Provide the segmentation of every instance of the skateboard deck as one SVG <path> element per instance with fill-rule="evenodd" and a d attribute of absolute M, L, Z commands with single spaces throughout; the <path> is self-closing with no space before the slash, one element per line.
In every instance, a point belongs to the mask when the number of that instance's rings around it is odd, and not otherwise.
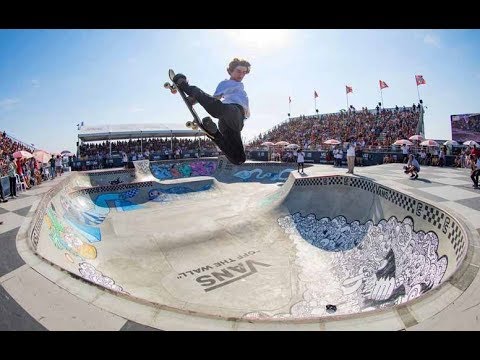
<path fill-rule="evenodd" d="M 214 137 L 208 133 L 208 131 L 204 128 L 200 119 L 192 104 L 188 101 L 187 96 L 183 91 L 179 89 L 173 81 L 174 75 L 175 77 L 175 73 L 171 68 L 169 71 L 169 77 L 172 82 L 173 83 L 165 82 L 164 87 L 170 90 L 172 94 L 176 94 L 178 92 L 182 98 L 193 117 L 193 121 L 187 121 L 186 124 L 187 127 L 193 129 L 191 130 L 196 130 L 200 129 L 204 132 L 206 136 L 213 140 L 214 140 Z"/>
<path fill-rule="evenodd" d="M 213 136 L 203 127 L 202 122 L 199 117 L 193 106 L 189 101 L 186 94 L 180 89 L 176 85 L 173 81 L 174 75 L 175 77 L 175 73 L 171 68 L 169 71 L 169 77 L 172 83 L 166 82 L 164 85 L 165 88 L 170 90 L 172 94 L 179 93 L 190 112 L 193 117 L 193 121 L 187 121 L 186 124 L 187 127 L 195 130 L 201 129 L 204 134 L 208 137 L 222 150 L 223 154 L 227 159 L 230 162 L 234 164 L 235 163 L 228 155 L 221 146 L 219 146 L 215 140 L 214 136 Z"/>

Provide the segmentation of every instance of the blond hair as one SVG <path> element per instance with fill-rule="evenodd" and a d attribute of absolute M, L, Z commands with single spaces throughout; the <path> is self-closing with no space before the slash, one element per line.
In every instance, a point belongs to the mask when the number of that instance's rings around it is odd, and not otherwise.
<path fill-rule="evenodd" d="M 246 75 L 247 74 L 251 71 L 250 70 L 251 65 L 247 60 L 243 59 L 234 58 L 229 64 L 227 70 L 227 71 L 231 76 L 231 74 L 235 69 L 238 66 L 243 66 L 247 67 Z"/>

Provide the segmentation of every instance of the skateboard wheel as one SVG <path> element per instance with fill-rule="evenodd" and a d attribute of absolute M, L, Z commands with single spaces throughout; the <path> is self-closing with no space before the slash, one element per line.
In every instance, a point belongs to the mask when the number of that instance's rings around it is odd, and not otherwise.
<path fill-rule="evenodd" d="M 171 87 L 169 83 L 167 82 L 165 82 L 164 85 L 165 88 L 170 88 Z"/>
<path fill-rule="evenodd" d="M 192 127 L 193 125 L 194 124 L 190 121 L 187 121 L 186 124 L 187 127 Z"/>
<path fill-rule="evenodd" d="M 176 94 L 177 92 L 177 90 L 175 89 L 171 89 L 172 94 Z"/>

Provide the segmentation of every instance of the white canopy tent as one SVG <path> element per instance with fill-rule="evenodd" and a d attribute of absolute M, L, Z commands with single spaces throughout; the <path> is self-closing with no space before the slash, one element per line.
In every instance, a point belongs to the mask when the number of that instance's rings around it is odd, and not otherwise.
<path fill-rule="evenodd" d="M 116 140 L 137 139 L 141 139 L 142 150 L 143 152 L 143 138 L 162 137 L 189 137 L 204 136 L 205 134 L 201 129 L 193 130 L 186 128 L 186 124 L 177 124 L 145 123 L 143 124 L 126 124 L 104 125 L 80 126 L 78 129 L 78 139 L 83 142 L 96 141 Z M 110 145 L 110 154 L 111 152 L 111 143 Z"/>

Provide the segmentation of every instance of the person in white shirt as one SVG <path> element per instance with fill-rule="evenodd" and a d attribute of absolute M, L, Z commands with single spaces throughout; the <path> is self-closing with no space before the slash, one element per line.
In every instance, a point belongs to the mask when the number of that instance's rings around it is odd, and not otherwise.
<path fill-rule="evenodd" d="M 420 153 L 420 157 L 421 161 L 420 161 L 422 165 L 425 165 L 426 153 L 424 148 L 423 147 Z"/>
<path fill-rule="evenodd" d="M 355 155 L 356 143 L 352 140 L 350 141 L 349 142 L 347 148 L 347 161 L 348 169 L 347 173 L 353 174 L 354 173 Z"/>
<path fill-rule="evenodd" d="M 334 165 L 334 166 L 339 167 L 343 166 L 342 165 L 343 152 L 339 145 L 337 145 L 333 151 L 335 160 Z"/>
<path fill-rule="evenodd" d="M 411 176 L 410 177 L 414 179 L 414 180 L 418 178 L 418 173 L 420 170 L 420 166 L 417 160 L 412 153 L 411 155 L 410 153 L 409 158 L 407 165 L 405 167 L 405 173 L 407 174 L 411 174 Z"/>
<path fill-rule="evenodd" d="M 207 135 L 222 151 L 229 161 L 235 165 L 243 164 L 246 160 L 246 156 L 241 136 L 241 132 L 244 125 L 244 121 L 250 116 L 248 96 L 244 89 L 242 81 L 245 75 L 249 73 L 251 65 L 248 61 L 234 58 L 229 64 L 227 71 L 231 78 L 220 82 L 213 96 L 211 96 L 195 86 L 189 84 L 184 74 L 177 73 L 172 80 L 177 86 L 182 91 L 189 95 L 189 102 L 193 105 L 197 102 L 204 107 L 207 112 L 212 116 L 219 119 L 217 126 L 210 117 L 205 117 L 202 121 L 202 125 L 207 130 Z"/>
<path fill-rule="evenodd" d="M 300 166 L 302 170 L 301 172 L 304 173 L 304 165 L 305 153 L 302 151 L 304 150 L 300 148 L 297 153 L 297 170 L 300 174 Z"/>
<path fill-rule="evenodd" d="M 409 150 L 406 144 L 403 144 L 402 147 L 402 153 L 403 157 L 402 161 L 403 163 L 407 163 L 408 158 Z"/>
<path fill-rule="evenodd" d="M 122 162 L 125 169 L 127 168 L 128 164 L 128 156 L 126 152 L 122 152 Z"/>
<path fill-rule="evenodd" d="M 57 175 L 62 175 L 62 160 L 60 156 L 61 155 L 57 155 L 56 159 L 55 160 L 55 167 Z"/>

